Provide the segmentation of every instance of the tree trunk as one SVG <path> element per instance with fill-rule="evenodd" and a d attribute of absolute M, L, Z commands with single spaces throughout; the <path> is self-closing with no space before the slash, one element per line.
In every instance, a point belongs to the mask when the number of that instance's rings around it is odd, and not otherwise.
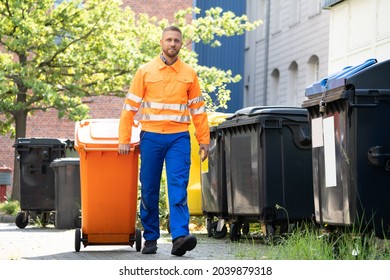
<path fill-rule="evenodd" d="M 19 159 L 19 154 L 15 148 L 14 167 L 13 186 L 12 190 L 11 199 L 14 200 L 20 201 L 20 169 L 19 162 L 18 157 Z M 15 142 L 16 144 L 18 138 L 25 138 L 26 136 L 26 130 L 27 112 L 23 110 L 19 110 L 15 115 L 16 134 L 15 138 Z"/>

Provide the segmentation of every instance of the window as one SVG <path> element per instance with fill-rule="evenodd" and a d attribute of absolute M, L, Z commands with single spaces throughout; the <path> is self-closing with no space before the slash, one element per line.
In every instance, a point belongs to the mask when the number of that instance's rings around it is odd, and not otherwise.
<path fill-rule="evenodd" d="M 280 0 L 274 0 L 269 2 L 271 5 L 271 29 L 273 33 L 279 32 L 281 28 L 280 25 L 281 18 L 280 17 L 281 11 L 281 7 Z"/>
<path fill-rule="evenodd" d="M 297 24 L 299 22 L 300 12 L 300 0 L 289 0 L 289 4 L 290 20 L 290 26 L 293 25 Z"/>
<path fill-rule="evenodd" d="M 256 41 L 258 41 L 264 39 L 265 39 L 265 28 L 269 28 L 266 26 L 265 25 L 269 23 L 266 23 L 267 9 L 267 5 L 266 0 L 255 0 L 256 5 L 255 9 L 257 10 L 255 11 L 260 11 L 260 17 L 263 21 L 263 24 L 260 26 L 261 27 L 256 29 Z"/>
<path fill-rule="evenodd" d="M 271 106 L 272 105 L 274 105 L 278 103 L 279 95 L 279 87 L 280 73 L 278 69 L 274 69 L 271 74 L 271 90 L 269 96 Z"/>
<path fill-rule="evenodd" d="M 309 8 L 309 16 L 313 16 L 319 14 L 320 14 L 321 10 L 321 0 L 308 0 Z"/>
<path fill-rule="evenodd" d="M 246 10 L 248 18 L 251 21 L 259 20 L 259 19 L 263 20 L 263 24 L 261 25 L 252 32 L 246 32 L 245 41 L 245 47 L 248 48 L 250 47 L 252 39 L 256 42 L 257 42 L 264 39 L 265 35 L 266 21 L 266 0 L 250 0 L 247 2 L 247 6 Z M 254 36 L 253 38 L 251 37 Z"/>
<path fill-rule="evenodd" d="M 287 97 L 287 101 L 288 105 L 290 105 L 295 106 L 297 101 L 297 94 L 298 74 L 298 65 L 295 61 L 290 64 L 290 65 L 288 69 L 288 80 Z"/>
<path fill-rule="evenodd" d="M 307 80 L 306 84 L 309 85 L 316 81 L 318 81 L 319 77 L 319 60 L 318 56 L 314 55 L 310 57 L 308 61 L 307 74 Z"/>

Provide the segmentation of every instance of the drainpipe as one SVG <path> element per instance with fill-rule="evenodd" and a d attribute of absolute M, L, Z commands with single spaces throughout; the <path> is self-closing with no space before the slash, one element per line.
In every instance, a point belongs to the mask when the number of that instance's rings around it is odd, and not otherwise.
<path fill-rule="evenodd" d="M 266 106 L 267 104 L 267 97 L 268 77 L 268 73 L 269 53 L 269 49 L 270 19 L 270 9 L 271 1 L 269 0 L 267 2 L 266 13 L 266 17 L 265 22 L 266 26 L 265 33 L 265 42 L 264 63 L 263 84 L 263 105 Z"/>

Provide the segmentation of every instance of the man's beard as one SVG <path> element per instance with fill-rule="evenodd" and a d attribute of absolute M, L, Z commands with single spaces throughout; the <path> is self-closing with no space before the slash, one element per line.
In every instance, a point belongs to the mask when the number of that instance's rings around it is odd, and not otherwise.
<path fill-rule="evenodd" d="M 179 53 L 180 50 L 174 49 L 170 49 L 172 48 L 168 49 L 163 53 L 166 55 L 171 58 L 172 58 L 176 57 Z"/>

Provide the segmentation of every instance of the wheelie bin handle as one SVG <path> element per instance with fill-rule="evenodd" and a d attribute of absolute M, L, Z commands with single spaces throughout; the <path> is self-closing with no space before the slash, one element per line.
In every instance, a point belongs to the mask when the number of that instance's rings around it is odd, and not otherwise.
<path fill-rule="evenodd" d="M 390 153 L 386 153 L 384 148 L 381 146 L 374 146 L 376 147 L 371 147 L 368 151 L 368 159 L 369 163 L 375 166 L 384 166 L 386 171 L 390 171 Z"/>
<path fill-rule="evenodd" d="M 86 151 L 118 151 L 118 148 L 100 148 L 84 147 L 83 149 Z M 132 152 L 133 152 L 138 149 L 139 149 L 139 145 L 135 145 L 131 147 L 129 151 Z"/>

